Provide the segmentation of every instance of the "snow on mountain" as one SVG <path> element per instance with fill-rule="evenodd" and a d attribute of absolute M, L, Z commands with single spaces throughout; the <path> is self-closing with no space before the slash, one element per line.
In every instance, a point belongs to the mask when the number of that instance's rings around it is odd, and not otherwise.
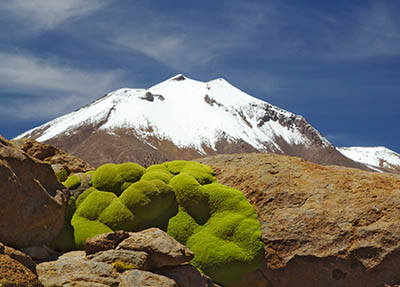
<path fill-rule="evenodd" d="M 345 147 L 337 148 L 342 154 L 351 159 L 360 163 L 365 164 L 374 169 L 379 171 L 386 170 L 396 170 L 400 171 L 400 154 L 393 151 L 384 147 L 379 146 L 377 147 Z"/>
<path fill-rule="evenodd" d="M 17 138 L 28 137 L 55 145 L 90 162 L 85 156 L 90 152 L 92 161 L 96 161 L 94 146 L 98 153 L 106 157 L 111 151 L 111 146 L 119 146 L 120 152 L 110 160 L 138 160 L 139 153 L 152 152 L 157 154 L 158 161 L 182 157 L 186 159 L 219 153 L 266 151 L 295 155 L 326 164 L 335 164 L 348 160 L 337 152 L 331 143 L 327 140 L 301 116 L 296 115 L 246 94 L 223 79 L 218 79 L 207 82 L 195 81 L 180 74 L 146 90 L 125 88 L 117 90 L 76 111 L 53 120 L 18 136 Z M 133 159 L 129 153 L 137 153 Z M 328 155 L 323 155 L 323 151 L 329 151 Z M 105 142 L 100 146 L 99 141 Z M 101 150 L 107 147 L 107 151 Z"/>
<path fill-rule="evenodd" d="M 232 140 L 242 139 L 258 150 L 265 150 L 265 142 L 272 143 L 276 149 L 280 150 L 279 146 L 273 142 L 278 135 L 288 143 L 310 145 L 311 141 L 292 126 L 283 126 L 277 121 L 267 121 L 260 125 L 267 108 L 276 112 L 277 118 L 291 118 L 293 122 L 301 117 L 278 108 L 250 96 L 231 85 L 223 79 L 217 79 L 206 83 L 185 78 L 183 81 L 183 75 L 178 75 L 147 90 L 139 89 L 120 89 L 77 111 L 54 120 L 40 127 L 27 132 L 17 137 L 28 136 L 38 130 L 43 130 L 37 141 L 46 141 L 62 133 L 71 133 L 83 123 L 95 123 L 108 119 L 98 128 L 110 133 L 117 128 L 136 129 L 144 140 L 147 136 L 154 136 L 171 140 L 177 147 L 192 147 L 204 153 L 202 146 L 204 142 L 215 150 L 215 144 L 223 135 Z M 321 136 L 322 143 L 329 145 L 329 142 Z M 153 97 L 150 101 L 146 96 L 146 92 L 149 97 Z"/>

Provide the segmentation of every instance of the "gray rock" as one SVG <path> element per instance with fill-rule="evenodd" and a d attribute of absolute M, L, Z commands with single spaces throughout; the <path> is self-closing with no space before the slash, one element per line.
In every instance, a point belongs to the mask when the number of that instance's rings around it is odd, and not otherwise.
<path fill-rule="evenodd" d="M 145 271 L 135 270 L 124 272 L 121 276 L 121 281 L 119 287 L 146 287 L 150 286 L 155 287 L 178 287 L 175 281 L 171 279 L 164 276 Z"/>
<path fill-rule="evenodd" d="M 141 232 L 129 233 L 129 237 L 125 239 L 118 245 L 117 249 L 141 251 L 147 252 L 150 256 L 152 268 L 160 268 L 166 266 L 174 266 L 189 262 L 194 256 L 193 252 L 183 245 L 178 242 L 164 231 L 156 228 L 150 228 Z"/>
<path fill-rule="evenodd" d="M 145 252 L 141 251 L 123 250 L 114 250 L 110 249 L 112 250 L 101 251 L 94 254 L 88 255 L 87 258 L 93 261 L 99 262 L 103 262 L 108 264 L 112 264 L 114 262 L 119 261 L 126 265 L 131 265 L 135 269 L 146 270 L 150 270 L 150 259 L 149 255 Z"/>
<path fill-rule="evenodd" d="M 85 251 L 72 251 L 59 257 L 57 261 L 41 263 L 37 265 L 37 272 L 40 280 L 45 287 L 86 286 L 98 287 L 111 286 L 117 287 L 119 284 L 119 275 L 110 264 L 90 260 L 85 257 Z"/>

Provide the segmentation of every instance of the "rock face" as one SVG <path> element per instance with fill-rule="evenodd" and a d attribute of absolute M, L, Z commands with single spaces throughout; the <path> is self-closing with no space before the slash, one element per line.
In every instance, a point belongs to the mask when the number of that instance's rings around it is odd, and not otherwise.
<path fill-rule="evenodd" d="M 64 216 L 64 211 L 67 197 L 65 187 L 58 182 L 50 165 L 35 159 L 31 157 L 8 141 L 0 136 L 0 241 L 7 245 L 14 247 L 22 247 L 45 244 L 51 241 L 61 230 L 63 226 Z"/>
<path fill-rule="evenodd" d="M 129 233 L 117 231 L 96 236 L 87 240 L 86 245 L 86 251 L 74 251 L 66 253 L 53 262 L 40 263 L 37 267 L 39 278 L 45 287 L 68 286 L 93 286 L 97 287 L 112 286 L 126 287 L 131 286 L 143 287 L 147 286 L 174 287 L 211 287 L 216 286 L 208 278 L 204 276 L 195 268 L 188 263 L 193 257 L 191 251 L 176 241 L 166 233 L 156 228 L 152 228 L 139 232 Z M 178 283 L 187 280 L 184 284 Z"/>
<path fill-rule="evenodd" d="M 197 160 L 202 163 L 209 165 L 215 169 L 218 182 L 241 190 L 255 207 L 261 224 L 265 251 L 265 266 L 248 278 L 247 286 L 387 286 L 391 286 L 400 282 L 400 177 L 396 175 L 373 173 L 335 166 L 322 166 L 311 163 L 299 158 L 269 154 L 243 154 L 239 155 L 223 155 Z"/>
<path fill-rule="evenodd" d="M 23 138 L 17 140 L 11 141 L 29 155 L 37 159 L 48 162 L 52 165 L 60 165 L 66 170 L 68 174 L 73 173 L 85 172 L 94 169 L 90 164 L 81 159 L 74 156 L 68 154 L 62 150 L 48 144 L 43 143 L 27 138 Z"/>

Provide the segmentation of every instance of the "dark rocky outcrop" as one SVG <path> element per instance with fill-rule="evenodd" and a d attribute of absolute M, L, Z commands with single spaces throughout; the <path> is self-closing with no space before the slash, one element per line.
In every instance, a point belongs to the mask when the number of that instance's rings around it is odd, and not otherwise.
<path fill-rule="evenodd" d="M 336 166 L 323 166 L 311 163 L 300 158 L 269 154 L 242 154 L 238 155 L 221 155 L 197 160 L 215 169 L 218 182 L 241 190 L 250 202 L 255 206 L 262 230 L 265 252 L 264 266 L 246 279 L 243 286 L 303 286 L 394 286 L 400 282 L 400 177 L 396 175 L 375 173 Z"/>
<path fill-rule="evenodd" d="M 58 182 L 56 177 L 50 165 L 31 157 L 11 143 L 0 136 L 0 241 L 7 245 L 17 248 L 45 244 L 51 241 L 62 229 L 64 222 L 64 213 L 67 197 L 67 192 L 64 186 Z"/>

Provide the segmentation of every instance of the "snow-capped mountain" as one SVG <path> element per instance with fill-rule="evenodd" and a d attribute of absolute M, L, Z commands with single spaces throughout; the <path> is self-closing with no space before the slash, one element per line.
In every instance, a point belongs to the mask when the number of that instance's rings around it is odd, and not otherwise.
<path fill-rule="evenodd" d="M 218 79 L 207 82 L 195 81 L 180 74 L 148 89 L 119 89 L 72 113 L 62 116 L 20 135 L 16 138 L 28 137 L 54 145 L 95 165 L 107 162 L 135 161 L 145 165 L 179 158 L 188 159 L 221 153 L 256 152 L 273 152 L 298 156 L 322 164 L 336 164 L 362 168 L 362 166 L 345 157 L 326 139 L 301 116 L 296 115 L 253 97 L 236 88 L 223 79 Z"/>
<path fill-rule="evenodd" d="M 400 154 L 393 151 L 384 147 L 342 147 L 337 149 L 347 157 L 355 161 L 366 165 L 372 169 L 378 171 L 391 172 L 400 173 Z"/>

